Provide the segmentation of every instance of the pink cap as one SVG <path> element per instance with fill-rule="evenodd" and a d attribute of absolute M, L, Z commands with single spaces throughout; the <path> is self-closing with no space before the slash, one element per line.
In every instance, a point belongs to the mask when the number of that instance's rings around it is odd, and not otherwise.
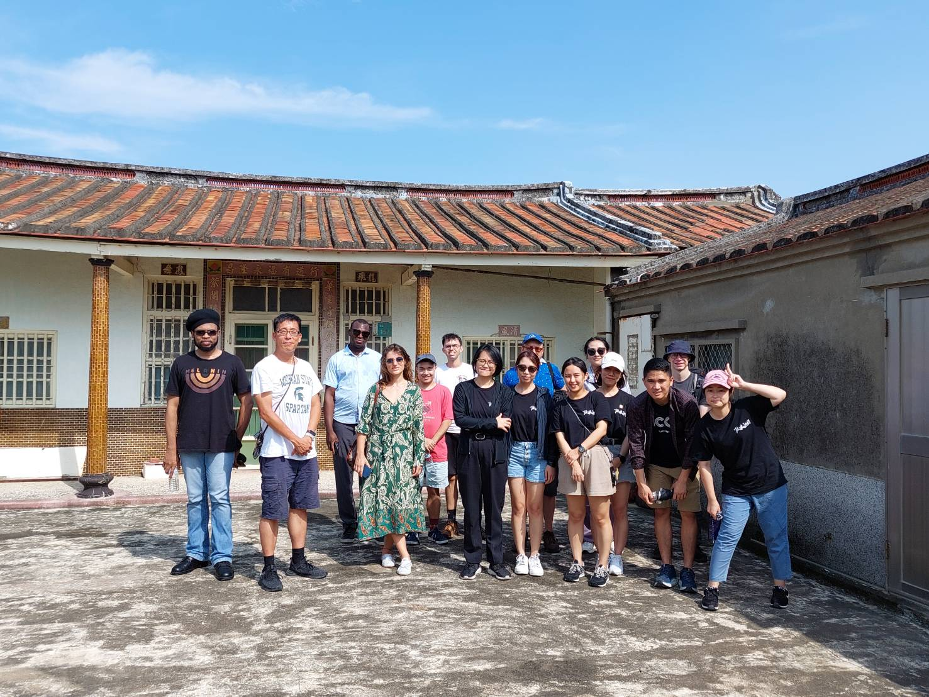
<path fill-rule="evenodd" d="M 719 385 L 729 389 L 731 388 L 728 377 L 725 371 L 721 370 L 713 370 L 708 372 L 703 381 L 703 387 L 705 388 L 711 385 Z"/>

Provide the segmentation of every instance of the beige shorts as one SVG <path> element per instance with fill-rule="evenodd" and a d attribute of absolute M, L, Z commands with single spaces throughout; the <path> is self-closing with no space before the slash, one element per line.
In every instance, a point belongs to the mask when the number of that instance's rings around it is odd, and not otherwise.
<path fill-rule="evenodd" d="M 645 468 L 646 481 L 648 486 L 653 492 L 660 488 L 673 489 L 674 483 L 682 472 L 682 468 L 667 468 L 649 464 Z M 699 513 L 701 509 L 701 503 L 699 481 L 698 476 L 688 481 L 686 498 L 676 502 L 679 511 Z M 662 509 L 671 508 L 671 499 L 650 505 L 651 508 Z"/>
<path fill-rule="evenodd" d="M 565 495 L 608 496 L 612 496 L 615 492 L 615 487 L 612 482 L 610 471 L 612 456 L 606 447 L 597 445 L 581 456 L 580 462 L 584 477 L 584 482 L 577 482 L 572 479 L 572 468 L 568 465 L 563 456 L 559 459 L 558 474 L 558 492 Z"/>

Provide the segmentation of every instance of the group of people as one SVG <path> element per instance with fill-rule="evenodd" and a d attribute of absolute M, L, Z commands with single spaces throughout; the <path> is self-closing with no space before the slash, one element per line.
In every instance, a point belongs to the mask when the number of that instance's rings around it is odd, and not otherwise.
<path fill-rule="evenodd" d="M 654 512 L 654 531 L 662 564 L 652 584 L 696 594 L 695 562 L 702 484 L 708 515 L 719 523 L 701 607 L 717 610 L 719 591 L 752 508 L 765 535 L 774 579 L 771 606 L 786 608 L 791 571 L 787 532 L 787 481 L 765 430 L 765 417 L 787 397 L 781 388 L 747 382 L 728 367 L 701 375 L 689 368 L 695 357 L 687 341 L 672 341 L 663 358 L 651 358 L 643 368 L 644 393 L 630 394 L 624 359 L 601 337 L 591 337 L 584 346 L 585 357 L 571 357 L 559 368 L 545 360 L 543 337 L 527 333 L 513 367 L 506 370 L 499 350 L 492 343 L 477 347 L 469 364 L 462 361 L 463 339 L 452 332 L 442 337 L 443 364 L 430 352 L 412 358 L 402 346 L 391 343 L 381 354 L 368 347 L 372 324 L 361 318 L 352 322 L 346 347 L 330 358 L 321 384 L 310 364 L 295 355 L 303 332 L 299 317 L 284 312 L 273 320 L 274 352 L 255 365 L 249 382 L 242 361 L 218 348 L 219 314 L 206 308 L 192 313 L 186 323 L 196 348 L 174 361 L 166 390 L 167 472 L 183 465 L 188 494 L 188 541 L 185 556 L 171 571 L 176 576 L 212 564 L 219 581 L 233 578 L 229 480 L 254 402 L 262 418 L 256 448 L 261 470 L 262 509 L 259 529 L 264 565 L 258 584 L 267 591 L 283 590 L 274 559 L 279 521 L 286 519 L 293 552 L 287 574 L 319 579 L 328 573 L 306 559 L 307 510 L 319 507 L 316 431 L 321 415 L 325 419 L 326 444 L 333 454 L 342 543 L 373 539 L 380 543 L 380 563 L 404 577 L 413 571 L 409 547 L 420 543 L 420 533 L 439 546 L 462 535 L 465 560 L 458 577 L 473 581 L 486 557 L 488 574 L 499 580 L 544 574 L 539 551 L 559 551 L 553 525 L 556 494 L 566 496 L 571 560 L 563 580 L 603 587 L 611 576 L 623 576 L 631 487 Z M 502 513 L 508 486 L 516 561 L 512 572 L 504 561 Z M 680 510 L 683 565 L 679 575 L 672 561 L 671 501 Z M 711 463 L 715 457 L 722 465 L 722 499 L 717 498 Z M 583 551 L 596 552 L 594 568 L 587 574 Z M 236 421 L 231 405 L 234 394 L 242 404 Z M 356 473 L 360 484 L 357 506 L 352 489 Z M 457 513 L 459 496 L 464 509 L 460 526 Z M 447 518 L 440 519 L 443 489 Z M 736 388 L 751 396 L 734 400 Z"/>

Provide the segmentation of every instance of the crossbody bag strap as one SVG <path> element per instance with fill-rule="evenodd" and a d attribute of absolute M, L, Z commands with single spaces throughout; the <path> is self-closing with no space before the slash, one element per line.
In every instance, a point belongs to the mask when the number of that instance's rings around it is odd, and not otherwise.
<path fill-rule="evenodd" d="M 272 412 L 276 414 L 278 409 L 292 386 L 297 362 L 297 358 L 295 356 L 291 376 L 291 380 L 286 389 L 278 401 L 277 404 L 272 407 Z M 263 427 L 258 435 L 258 439 L 262 439 L 269 426 L 266 421 L 264 429 Z"/>

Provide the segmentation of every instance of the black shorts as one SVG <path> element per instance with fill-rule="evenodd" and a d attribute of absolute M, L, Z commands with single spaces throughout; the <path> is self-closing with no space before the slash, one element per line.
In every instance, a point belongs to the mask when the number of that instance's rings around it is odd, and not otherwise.
<path fill-rule="evenodd" d="M 460 434 L 454 434 L 446 432 L 445 437 L 447 448 L 448 474 L 448 478 L 457 477 L 458 451 L 458 447 L 460 438 Z"/>
<path fill-rule="evenodd" d="M 306 510 L 320 508 L 319 492 L 319 466 L 317 457 L 306 459 L 290 459 L 282 457 L 260 457 L 262 504 L 261 517 L 270 520 L 283 520 L 288 517 L 289 509 Z"/>

